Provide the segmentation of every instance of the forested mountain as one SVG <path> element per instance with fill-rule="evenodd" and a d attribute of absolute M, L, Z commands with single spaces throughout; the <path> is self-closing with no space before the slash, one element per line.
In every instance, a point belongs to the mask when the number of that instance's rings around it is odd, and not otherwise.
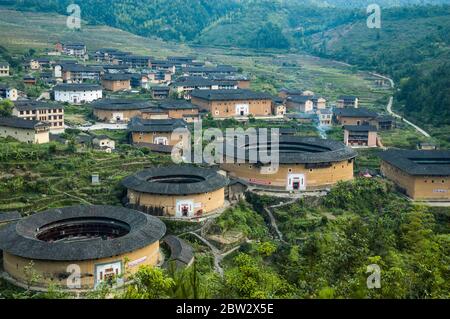
<path fill-rule="evenodd" d="M 353 8 L 358 8 L 365 7 L 371 4 L 375 3 L 382 7 L 408 6 L 421 5 L 432 5 L 449 4 L 450 2 L 449 0 L 379 0 L 375 1 L 371 0 L 325 0 L 321 2 L 328 4 L 332 6 L 340 7 Z"/>
<path fill-rule="evenodd" d="M 308 45 L 305 49 L 316 55 L 330 57 L 389 75 L 395 79 L 401 90 L 397 94 L 397 105 L 403 106 L 403 110 L 407 115 L 412 116 L 419 122 L 429 123 L 435 125 L 450 124 L 450 66 L 450 6 L 444 7 L 427 7 L 401 8 L 386 10 L 382 17 L 382 29 L 368 29 L 365 19 L 357 21 L 315 34 L 307 39 Z"/>

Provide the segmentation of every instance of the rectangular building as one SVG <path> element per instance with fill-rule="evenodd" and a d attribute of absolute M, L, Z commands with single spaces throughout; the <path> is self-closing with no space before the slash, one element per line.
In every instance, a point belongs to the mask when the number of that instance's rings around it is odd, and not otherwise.
<path fill-rule="evenodd" d="M 19 118 L 27 120 L 44 122 L 48 124 L 50 129 L 51 133 L 60 132 L 64 131 L 64 106 L 59 104 L 55 104 L 37 101 L 25 100 L 27 101 L 18 101 L 16 102 L 12 112 L 13 116 L 19 117 Z"/>
<path fill-rule="evenodd" d="M 365 108 L 341 108 L 334 110 L 334 121 L 341 125 L 375 125 L 378 114 Z"/>
<path fill-rule="evenodd" d="M 197 76 L 192 76 L 188 77 L 184 77 L 180 78 L 175 82 L 171 85 L 172 89 L 179 97 L 187 100 L 191 100 L 191 92 L 197 90 L 219 90 L 234 89 L 238 89 L 238 85 L 236 81 L 232 81 L 218 80 L 209 79 Z"/>
<path fill-rule="evenodd" d="M 11 137 L 21 142 L 33 144 L 43 144 L 49 142 L 49 127 L 47 123 L 36 121 L 30 121 L 15 117 L 0 117 L 0 137 L 6 138 Z"/>
<path fill-rule="evenodd" d="M 286 105 L 288 109 L 294 111 L 298 112 L 307 113 L 312 112 L 314 108 L 314 104 L 311 96 L 291 96 L 293 97 L 288 97 L 286 100 Z"/>
<path fill-rule="evenodd" d="M 187 123 L 182 120 L 176 119 L 159 119 L 146 120 L 134 117 L 128 126 L 128 130 L 130 133 L 131 140 L 133 144 L 153 144 L 167 146 L 173 146 L 182 141 L 191 143 L 189 137 L 190 135 L 187 127 Z M 181 130 L 180 132 L 176 132 L 176 130 Z"/>
<path fill-rule="evenodd" d="M 53 96 L 55 101 L 61 102 L 65 102 L 75 104 L 79 104 L 90 103 L 103 97 L 103 90 L 100 85 L 90 84 L 57 84 L 53 89 Z"/>
<path fill-rule="evenodd" d="M 191 93 L 192 100 L 192 104 L 198 106 L 201 110 L 205 110 L 211 113 L 214 118 L 227 118 L 251 116 L 270 116 L 273 114 L 272 105 L 272 96 L 266 93 L 258 92 L 247 90 L 238 89 L 236 90 L 196 90 Z"/>
<path fill-rule="evenodd" d="M 337 101 L 337 108 L 358 108 L 359 106 L 359 99 L 355 96 L 340 96 Z"/>
<path fill-rule="evenodd" d="M 400 190 L 414 200 L 437 201 L 450 201 L 450 151 L 433 151 L 411 150 L 388 150 L 379 154 L 382 160 L 381 167 L 381 173 L 396 184 Z"/>
<path fill-rule="evenodd" d="M 345 145 L 353 147 L 377 147 L 377 127 L 370 125 L 345 125 L 344 128 L 344 141 Z"/>
<path fill-rule="evenodd" d="M 4 85 L 0 84 L 0 98 L 3 99 L 7 99 L 11 101 L 16 101 L 18 98 L 18 93 L 17 89 Z"/>
<path fill-rule="evenodd" d="M 102 85 L 104 88 L 106 90 L 114 92 L 129 90 L 131 90 L 131 77 L 129 74 L 113 73 L 108 73 L 110 74 L 105 74 L 102 78 Z"/>
<path fill-rule="evenodd" d="M 9 63 L 4 62 L 0 62 L 0 77 L 9 77 L 10 75 L 10 68 Z"/>

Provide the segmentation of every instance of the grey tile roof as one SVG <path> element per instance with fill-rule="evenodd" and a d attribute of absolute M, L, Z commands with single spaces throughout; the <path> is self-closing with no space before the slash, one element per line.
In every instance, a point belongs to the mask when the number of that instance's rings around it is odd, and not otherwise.
<path fill-rule="evenodd" d="M 160 240 L 166 232 L 166 225 L 155 217 L 133 210 L 121 207 L 105 206 L 75 206 L 58 209 L 53 209 L 33 215 L 18 222 L 10 224 L 0 229 L 0 249 L 4 250 L 13 255 L 29 259 L 55 261 L 80 261 L 107 258 L 132 252 L 145 247 Z M 66 242 L 47 242 L 36 239 L 38 229 L 50 224 L 70 219 L 79 219 L 81 218 L 106 218 L 116 220 L 127 224 L 130 228 L 129 233 L 121 237 L 109 240 L 94 239 L 82 241 Z"/>
<path fill-rule="evenodd" d="M 354 101 L 358 98 L 355 96 L 341 95 L 343 96 L 339 96 L 339 100 L 350 101 Z"/>
<path fill-rule="evenodd" d="M 7 212 L 1 213 L 0 211 L 0 223 L 4 223 L 9 222 L 20 220 L 22 217 L 20 213 L 18 212 Z"/>
<path fill-rule="evenodd" d="M 0 117 L 0 126 L 17 128 L 26 129 L 34 129 L 38 127 L 48 127 L 48 125 L 42 122 L 31 120 L 26 120 L 16 117 Z"/>
<path fill-rule="evenodd" d="M 249 90 L 239 89 L 234 90 L 196 90 L 191 93 L 191 96 L 194 97 L 211 101 L 218 101 L 239 100 L 271 100 L 272 96 L 269 94 L 260 92 L 256 92 Z"/>
<path fill-rule="evenodd" d="M 102 90 L 102 88 L 100 85 L 92 84 L 57 84 L 53 89 L 53 91 L 91 91 Z"/>
<path fill-rule="evenodd" d="M 302 96 L 293 96 L 288 98 L 287 100 L 288 102 L 301 103 L 306 103 L 308 101 L 312 101 L 312 97 L 310 96 L 306 96 L 300 95 Z"/>
<path fill-rule="evenodd" d="M 365 108 L 338 108 L 333 110 L 334 114 L 334 115 L 338 116 L 349 117 L 366 117 L 375 118 L 379 115 L 376 112 L 369 110 Z"/>
<path fill-rule="evenodd" d="M 168 99 L 161 101 L 159 104 L 160 107 L 164 109 L 198 109 L 198 106 L 196 106 L 189 102 L 185 100 L 177 100 L 171 99 Z"/>
<path fill-rule="evenodd" d="M 128 130 L 132 132 L 172 132 L 176 129 L 181 128 L 187 128 L 187 124 L 185 121 L 178 119 L 155 119 L 147 120 L 136 117 L 131 120 L 128 126 Z"/>
<path fill-rule="evenodd" d="M 197 76 L 192 76 L 190 77 L 184 77 L 177 79 L 177 81 L 173 83 L 173 86 L 178 87 L 182 86 L 186 87 L 207 87 L 215 85 L 220 86 L 233 86 L 237 85 L 237 81 L 227 80 L 221 80 L 209 79 Z"/>
<path fill-rule="evenodd" d="M 225 177 L 212 169 L 201 168 L 188 165 L 184 166 L 180 166 L 157 167 L 144 170 L 126 178 L 122 181 L 122 185 L 125 187 L 139 192 L 164 195 L 184 195 L 208 193 L 224 187 L 228 184 L 229 180 Z M 159 178 L 181 177 L 179 176 L 193 177 L 198 178 L 199 181 L 188 183 L 169 183 Z M 153 181 L 151 180 L 154 178 L 158 178 Z"/>
<path fill-rule="evenodd" d="M 65 63 L 61 64 L 62 68 L 64 71 L 75 72 L 95 73 L 99 73 L 103 71 L 103 68 L 98 66 L 88 66 L 77 64 L 70 63 L 68 64 L 63 64 Z"/>
<path fill-rule="evenodd" d="M 153 152 L 157 153 L 166 154 L 171 154 L 173 149 L 173 146 L 167 145 L 153 144 L 149 143 L 137 142 L 133 144 L 138 147 L 142 147 L 147 148 Z"/>
<path fill-rule="evenodd" d="M 354 132 L 375 132 L 377 131 L 377 127 L 372 125 L 345 125 L 344 128 L 346 130 Z"/>
<path fill-rule="evenodd" d="M 147 100 L 133 99 L 104 99 L 93 102 L 90 106 L 94 109 L 105 110 L 139 110 L 151 108 L 155 106 L 155 104 Z"/>
<path fill-rule="evenodd" d="M 429 150 L 396 150 L 392 149 L 379 153 L 379 157 L 384 161 L 411 175 L 418 176 L 450 176 L 450 151 Z"/>
<path fill-rule="evenodd" d="M 353 159 L 357 156 L 356 152 L 342 143 L 332 140 L 327 140 L 318 138 L 282 135 L 279 138 L 279 143 L 274 145 L 278 148 L 277 153 L 280 164 L 312 164 L 336 162 Z M 249 163 L 250 154 L 250 150 L 255 151 L 256 145 L 252 146 L 248 144 L 248 138 L 246 138 L 246 146 L 237 145 L 237 139 L 232 142 L 226 142 L 231 146 L 226 146 L 224 149 L 235 148 L 234 157 Z M 269 147 L 267 152 L 267 146 L 263 145 L 258 145 L 257 150 L 262 150 L 263 154 L 272 153 L 272 149 L 270 143 L 268 143 Z M 258 158 L 258 163 L 260 163 L 260 153 L 256 151 Z M 244 148 L 245 152 L 238 151 Z M 268 137 L 270 141 L 270 134 Z"/>
<path fill-rule="evenodd" d="M 111 81 L 127 81 L 131 80 L 131 76 L 130 74 L 118 73 L 107 73 L 103 75 L 102 80 Z"/>
<path fill-rule="evenodd" d="M 44 109 L 64 109 L 64 105 L 45 102 L 40 101 L 28 100 L 21 100 L 14 102 L 15 106 L 15 108 L 19 111 L 35 110 Z"/>
<path fill-rule="evenodd" d="M 183 240 L 178 237 L 171 235 L 167 235 L 163 240 L 169 247 L 171 251 L 171 255 L 170 256 L 169 261 L 178 261 L 185 265 L 189 265 L 194 259 L 194 249 Z"/>
<path fill-rule="evenodd" d="M 156 87 L 152 87 L 151 90 L 154 92 L 159 91 L 163 91 L 165 92 L 170 91 L 170 87 L 166 86 L 154 86 Z"/>

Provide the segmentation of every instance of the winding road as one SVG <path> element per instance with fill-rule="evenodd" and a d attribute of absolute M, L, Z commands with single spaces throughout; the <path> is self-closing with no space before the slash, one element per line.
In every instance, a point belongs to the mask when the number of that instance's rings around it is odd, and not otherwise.
<path fill-rule="evenodd" d="M 429 133 L 428 133 L 423 129 L 409 121 L 404 118 L 400 115 L 392 111 L 393 101 L 394 100 L 393 96 L 391 96 L 388 103 L 387 108 L 387 112 L 392 116 L 401 120 L 406 123 L 412 127 L 421 134 L 428 138 L 430 138 L 431 137 Z M 395 87 L 395 85 L 394 80 L 390 78 L 376 73 L 371 73 L 372 75 L 383 79 L 389 81 L 392 89 L 396 88 Z"/>

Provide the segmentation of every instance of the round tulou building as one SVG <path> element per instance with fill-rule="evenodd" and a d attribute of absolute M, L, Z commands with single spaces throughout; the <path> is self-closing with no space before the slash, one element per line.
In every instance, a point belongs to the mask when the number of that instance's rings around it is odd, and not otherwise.
<path fill-rule="evenodd" d="M 262 146 L 257 143 L 252 143 L 248 137 L 240 141 L 236 138 L 228 141 L 225 149 L 234 149 L 234 153 L 230 156 L 229 151 L 224 157 L 224 162 L 221 166 L 232 178 L 236 178 L 256 187 L 289 191 L 314 191 L 328 188 L 340 181 L 352 180 L 354 175 L 354 160 L 357 155 L 352 149 L 347 147 L 341 142 L 317 138 L 281 135 L 272 153 L 271 143 Z M 279 163 L 278 167 L 268 164 L 266 159 L 262 158 L 266 154 L 277 159 Z"/>
<path fill-rule="evenodd" d="M 131 274 L 137 271 L 141 265 L 158 265 L 160 261 L 160 241 L 166 231 L 165 224 L 157 218 L 127 208 L 107 206 L 74 206 L 64 208 L 45 211 L 8 225 L 0 229 L 0 247 L 3 251 L 3 267 L 9 278 L 20 284 L 27 285 L 29 274 L 27 270 L 32 266 L 32 270 L 37 276 L 33 286 L 45 288 L 53 284 L 62 288 L 93 289 L 99 284 L 113 278 L 119 278 L 123 273 Z M 79 274 L 79 287 L 73 280 L 74 272 Z M 123 278 L 118 281 L 127 280 Z"/>
<path fill-rule="evenodd" d="M 157 167 L 141 171 L 124 179 L 122 183 L 127 190 L 127 196 L 128 206 L 153 215 L 180 218 L 195 218 L 214 213 L 220 209 L 225 205 L 225 189 L 228 184 L 228 179 L 213 169 L 202 168 L 191 166 L 171 166 L 167 167 Z"/>

